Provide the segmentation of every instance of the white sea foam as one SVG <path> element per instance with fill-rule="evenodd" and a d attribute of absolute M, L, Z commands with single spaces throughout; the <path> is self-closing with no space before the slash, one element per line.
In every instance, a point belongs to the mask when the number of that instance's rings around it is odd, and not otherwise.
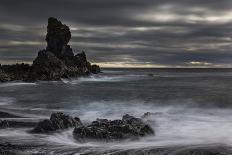
<path fill-rule="evenodd" d="M 121 118 L 122 115 L 126 113 L 139 117 L 145 112 L 149 111 L 150 112 L 155 113 L 155 115 L 151 115 L 148 119 L 152 126 L 156 132 L 156 136 L 151 136 L 139 139 L 141 141 L 128 142 L 122 143 L 124 142 L 110 144 L 98 143 L 99 146 L 109 147 L 117 149 L 121 148 L 123 149 L 158 146 L 180 145 L 207 144 L 212 144 L 219 143 L 232 146 L 232 127 L 232 122 L 231 124 L 232 117 L 230 114 L 232 110 L 224 109 L 211 108 L 207 109 L 201 109 L 196 107 L 184 106 L 169 106 L 165 107 L 150 105 L 146 105 L 138 103 L 134 103 L 134 105 L 122 103 L 98 103 L 96 102 L 89 105 L 85 105 L 87 109 L 82 109 L 83 114 L 80 115 L 81 119 L 86 120 L 93 120 L 98 117 L 102 118 L 115 119 Z"/>
<path fill-rule="evenodd" d="M 7 87 L 20 86 L 29 86 L 36 85 L 36 83 L 32 83 L 22 82 L 8 82 L 6 83 L 2 83 L 1 82 L 0 87 Z"/>
<path fill-rule="evenodd" d="M 92 77 L 83 77 L 76 79 L 62 79 L 63 82 L 67 84 L 79 84 L 85 82 L 116 82 L 124 80 L 124 78 L 122 77 L 111 77 L 103 76 L 99 77 L 95 76 L 90 76 Z"/>
<path fill-rule="evenodd" d="M 14 103 L 15 102 L 15 98 L 11 97 L 0 97 L 0 106 L 10 105 Z"/>
<path fill-rule="evenodd" d="M 141 78 L 141 79 L 146 77 L 148 76 L 142 75 L 138 75 L 133 74 L 129 75 L 110 75 L 112 76 L 106 75 L 94 75 L 86 77 L 81 77 L 77 79 L 62 79 L 62 82 L 66 84 L 79 84 L 85 82 L 85 83 L 88 82 L 115 82 L 126 81 L 137 80 Z"/>
<path fill-rule="evenodd" d="M 53 135 L 48 138 L 49 141 L 56 142 L 60 144 L 81 147 L 94 147 L 101 148 L 102 150 L 125 149 L 125 150 L 132 149 L 137 149 L 147 147 L 164 147 L 182 145 L 199 145 L 224 144 L 232 147 L 232 130 L 230 130 L 232 127 L 231 119 L 232 121 L 232 116 L 230 116 L 230 110 L 222 109 L 221 110 L 215 109 L 209 109 L 203 110 L 195 108 L 191 109 L 192 108 L 187 109 L 179 107 L 158 107 L 152 106 L 148 108 L 148 107 L 141 105 L 136 104 L 134 108 L 131 108 L 131 113 L 135 112 L 134 115 L 141 114 L 149 109 L 150 112 L 161 112 L 161 115 L 152 115 L 148 118 L 151 125 L 155 130 L 156 134 L 155 136 L 150 136 L 142 138 L 138 141 L 124 141 L 108 143 L 102 142 L 90 142 L 82 144 L 77 142 L 72 136 L 72 130 L 67 131 Z M 96 116 L 105 116 L 104 118 L 110 118 L 114 115 L 114 118 L 119 118 L 119 112 L 121 108 L 116 112 L 111 111 L 112 109 L 106 106 L 101 115 L 97 110 L 90 109 L 88 110 L 93 112 L 87 112 L 85 118 L 89 117 L 89 119 L 96 118 Z M 111 113 L 110 117 L 106 117 L 106 109 L 108 109 Z M 125 111 L 120 113 L 120 115 L 125 112 Z M 134 109 L 139 109 L 142 111 L 136 110 Z"/>
<path fill-rule="evenodd" d="M 77 109 L 73 109 L 70 112 L 79 117 L 84 121 L 91 121 L 97 118 L 118 119 L 124 114 L 128 113 L 137 117 L 139 117 L 145 112 L 151 112 L 155 114 L 148 117 L 149 122 L 156 132 L 156 136 L 150 136 L 142 138 L 138 141 L 125 141 L 108 143 L 102 142 L 96 142 L 80 143 L 74 139 L 72 134 L 73 128 L 62 132 L 47 135 L 35 134 L 30 134 L 26 132 L 26 130 L 19 129 L 9 130 L 2 130 L 0 137 L 14 139 L 17 141 L 33 142 L 41 141 L 49 143 L 47 144 L 62 145 L 73 147 L 83 147 L 96 148 L 104 150 L 123 149 L 137 149 L 147 147 L 160 147 L 180 145 L 202 145 L 219 144 L 232 145 L 232 124 L 231 122 L 232 118 L 230 109 L 220 109 L 214 108 L 204 109 L 188 106 L 160 106 L 142 103 L 141 101 L 133 101 L 126 104 L 123 102 L 95 102 L 83 105 Z"/>

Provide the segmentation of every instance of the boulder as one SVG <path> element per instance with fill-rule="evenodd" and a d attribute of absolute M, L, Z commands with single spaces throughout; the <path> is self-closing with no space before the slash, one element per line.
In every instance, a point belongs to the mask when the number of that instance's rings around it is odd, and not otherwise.
<path fill-rule="evenodd" d="M 101 71 L 99 66 L 95 64 L 91 66 L 91 73 L 96 74 L 100 73 Z"/>
<path fill-rule="evenodd" d="M 70 116 L 59 112 L 60 113 L 53 113 L 50 118 L 39 122 L 36 126 L 32 131 L 32 132 L 37 133 L 44 133 L 51 132 L 59 130 L 66 129 L 70 127 L 77 127 L 82 125 L 82 123 L 79 118 L 76 117 L 74 118 Z"/>
<path fill-rule="evenodd" d="M 85 139 L 91 139 L 108 141 L 124 139 L 131 139 L 140 137 L 148 135 L 153 135 L 155 134 L 153 129 L 149 125 L 142 121 L 142 119 L 131 116 L 127 114 L 123 116 L 122 120 L 113 120 L 113 121 L 105 119 L 98 119 L 94 121 L 89 125 L 85 126 L 79 126 L 74 129 L 73 134 L 75 138 L 76 139 L 80 141 L 85 141 Z"/>

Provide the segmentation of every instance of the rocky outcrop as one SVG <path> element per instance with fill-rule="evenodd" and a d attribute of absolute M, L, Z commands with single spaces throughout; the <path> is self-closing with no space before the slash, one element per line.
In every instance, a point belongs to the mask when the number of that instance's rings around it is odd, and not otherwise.
<path fill-rule="evenodd" d="M 70 57 L 74 56 L 72 50 L 68 44 L 71 38 L 71 33 L 69 27 L 62 23 L 56 19 L 51 17 L 51 18 L 48 19 L 47 32 L 46 39 L 47 43 L 47 47 L 46 50 L 51 52 L 55 54 L 57 57 L 70 56 Z"/>
<path fill-rule="evenodd" d="M 17 80 L 23 80 L 27 79 L 29 71 L 30 71 L 31 67 L 30 65 L 22 63 L 22 64 L 6 65 L 0 65 L 0 82 L 14 81 Z"/>
<path fill-rule="evenodd" d="M 97 65 L 92 65 L 90 71 L 95 74 L 102 72 L 101 71 L 99 66 Z"/>
<path fill-rule="evenodd" d="M 42 133 L 53 132 L 59 130 L 66 129 L 70 127 L 75 127 L 83 125 L 79 118 L 76 117 L 74 118 L 68 115 L 66 115 L 62 113 L 53 113 L 50 118 L 51 119 L 42 120 L 44 121 L 39 122 L 36 126 L 32 131 L 32 132 L 37 133 Z"/>
<path fill-rule="evenodd" d="M 0 120 L 0 129 L 3 128 L 8 128 L 9 126 L 9 125 L 8 121 L 4 120 Z"/>
<path fill-rule="evenodd" d="M 86 55 L 84 51 L 75 55 L 72 49 L 68 44 L 71 38 L 71 33 L 69 27 L 61 22 L 55 18 L 52 17 L 48 19 L 46 42 L 47 40 L 47 45 L 46 49 L 39 51 L 37 56 L 33 62 L 31 66 L 26 64 L 6 65 L 0 66 L 0 82 L 12 81 L 17 80 L 31 81 L 40 80 L 61 80 L 61 78 L 79 77 L 80 76 L 87 75 L 91 73 L 95 74 L 100 73 L 100 67 L 96 65 L 91 65 L 91 63 L 87 61 Z"/>
<path fill-rule="evenodd" d="M 50 118 L 39 122 L 32 131 L 32 133 L 45 133 L 58 131 L 72 127 L 76 127 L 75 128 L 73 132 L 74 137 L 79 141 L 83 142 L 87 139 L 108 141 L 126 139 L 132 139 L 148 135 L 153 135 L 155 134 L 153 129 L 146 123 L 141 119 L 128 115 L 124 115 L 121 120 L 116 120 L 98 119 L 90 124 L 88 125 L 83 125 L 80 119 L 77 117 L 74 118 L 68 115 L 66 115 L 62 113 L 53 113 Z"/>
<path fill-rule="evenodd" d="M 154 134 L 153 130 L 149 125 L 142 121 L 142 119 L 131 116 L 127 114 L 122 117 L 122 120 L 113 120 L 113 121 L 105 119 L 98 119 L 87 126 L 79 126 L 75 128 L 73 134 L 76 139 L 80 141 L 85 141 L 85 139 L 91 139 L 109 141 L 113 140 L 128 139 L 135 138 L 152 134 Z"/>

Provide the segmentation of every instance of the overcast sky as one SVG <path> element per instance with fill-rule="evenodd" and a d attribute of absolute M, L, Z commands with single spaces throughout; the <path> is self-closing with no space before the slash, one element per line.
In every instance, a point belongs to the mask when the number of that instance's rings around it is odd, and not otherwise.
<path fill-rule="evenodd" d="M 70 44 L 75 52 L 85 50 L 90 61 L 98 63 L 104 66 L 143 67 L 232 67 L 232 0 L 0 0 L 0 59 L 1 63 L 10 63 L 18 61 L 31 62 L 36 55 L 38 51 L 46 47 L 45 36 L 48 17 L 52 16 L 57 18 L 67 25 L 71 27 L 72 37 Z"/>

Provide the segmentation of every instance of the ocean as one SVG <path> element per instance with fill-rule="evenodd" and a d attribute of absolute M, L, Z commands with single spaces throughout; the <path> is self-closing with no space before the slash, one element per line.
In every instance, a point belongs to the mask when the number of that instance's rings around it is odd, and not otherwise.
<path fill-rule="evenodd" d="M 1 143 L 6 142 L 13 144 L 33 145 L 42 146 L 31 149 L 29 153 L 62 154 L 75 154 L 99 152 L 103 154 L 105 152 L 116 153 L 121 151 L 134 150 L 145 150 L 149 148 L 161 148 L 177 146 L 179 147 L 192 146 L 208 146 L 217 145 L 231 147 L 232 142 L 232 69 L 184 69 L 102 69 L 103 73 L 86 77 L 75 79 L 63 79 L 62 81 L 38 82 L 32 83 L 18 82 L 0 83 L 0 111 L 9 112 L 26 118 L 16 118 L 25 121 L 38 121 L 49 117 L 52 112 L 61 112 L 79 117 L 84 123 L 88 123 L 98 118 L 115 119 L 119 119 L 125 114 L 129 114 L 140 118 L 144 113 L 149 112 L 154 113 L 149 118 L 149 123 L 155 131 L 155 135 L 141 138 L 135 141 L 105 142 L 95 142 L 80 143 L 74 139 L 72 133 L 73 129 L 65 130 L 61 132 L 50 134 L 33 134 L 28 131 L 32 128 L 9 128 L 0 130 L 0 138 Z"/>

